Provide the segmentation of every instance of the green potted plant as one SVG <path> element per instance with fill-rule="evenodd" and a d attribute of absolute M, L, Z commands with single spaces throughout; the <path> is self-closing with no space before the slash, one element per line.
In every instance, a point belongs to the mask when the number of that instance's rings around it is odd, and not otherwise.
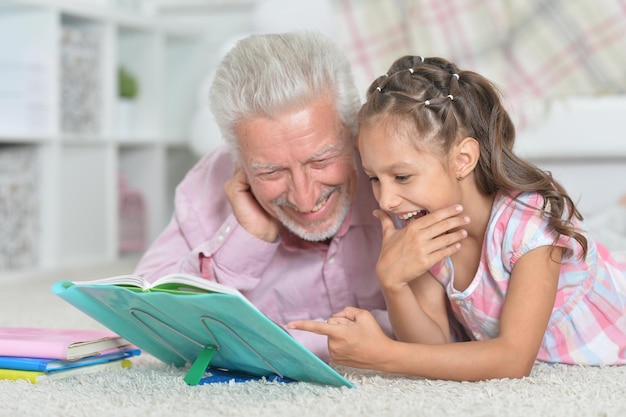
<path fill-rule="evenodd" d="M 120 66 L 118 70 L 118 77 L 119 97 L 125 99 L 133 99 L 137 97 L 139 90 L 138 82 L 135 76 L 123 66 Z"/>
<path fill-rule="evenodd" d="M 118 67 L 118 112 L 117 116 L 118 136 L 123 137 L 131 136 L 132 132 L 132 128 L 134 124 L 135 100 L 139 93 L 139 84 L 135 75 L 123 66 Z"/>

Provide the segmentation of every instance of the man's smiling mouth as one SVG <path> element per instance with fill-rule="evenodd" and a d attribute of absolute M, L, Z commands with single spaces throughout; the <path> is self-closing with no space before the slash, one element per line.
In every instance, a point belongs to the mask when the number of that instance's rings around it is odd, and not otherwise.
<path fill-rule="evenodd" d="M 289 204 L 285 205 L 291 208 L 295 211 L 299 213 L 314 213 L 320 210 L 324 207 L 335 190 L 335 188 L 327 191 L 325 196 L 324 194 L 319 201 L 308 211 L 302 211 L 297 207 L 295 205 Z"/>

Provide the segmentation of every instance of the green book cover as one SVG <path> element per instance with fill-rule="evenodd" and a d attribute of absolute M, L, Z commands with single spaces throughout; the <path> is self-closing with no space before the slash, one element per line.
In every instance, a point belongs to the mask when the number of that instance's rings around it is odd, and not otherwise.
<path fill-rule="evenodd" d="M 54 284 L 51 291 L 136 346 L 166 363 L 181 366 L 191 366 L 205 348 L 214 349 L 209 366 L 214 368 L 242 372 L 258 376 L 270 376 L 274 375 L 299 381 L 335 386 L 354 387 L 351 383 L 302 345 L 285 330 L 265 316 L 235 289 L 186 274 L 173 274 L 162 278 L 150 285 L 140 277 L 131 275 L 93 281 L 75 282 L 61 281 Z"/>

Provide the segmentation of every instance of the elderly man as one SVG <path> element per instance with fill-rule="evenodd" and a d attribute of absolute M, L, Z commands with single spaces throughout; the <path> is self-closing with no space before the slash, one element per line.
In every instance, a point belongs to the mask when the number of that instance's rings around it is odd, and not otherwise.
<path fill-rule="evenodd" d="M 348 305 L 372 311 L 384 329 L 390 329 L 384 302 L 375 274 L 375 264 L 380 250 L 381 228 L 372 212 L 377 206 L 355 151 L 356 117 L 360 104 L 346 56 L 328 39 L 314 32 L 295 32 L 280 34 L 253 35 L 239 42 L 219 64 L 210 92 L 211 109 L 226 142 L 225 146 L 205 156 L 187 175 L 177 188 L 174 214 L 170 223 L 141 259 L 135 272 L 152 281 L 167 273 L 185 272 L 237 288 L 268 317 L 280 325 L 299 319 L 325 320 Z M 329 360 L 326 337 L 290 329 L 295 337 L 322 359 Z"/>

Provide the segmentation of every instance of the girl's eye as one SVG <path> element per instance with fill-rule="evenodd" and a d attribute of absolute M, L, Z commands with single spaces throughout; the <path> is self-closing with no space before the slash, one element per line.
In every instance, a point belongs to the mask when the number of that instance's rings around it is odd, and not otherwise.
<path fill-rule="evenodd" d="M 404 182 L 408 181 L 410 179 L 410 175 L 396 175 L 395 177 L 396 181 L 401 182 L 401 183 Z"/>
<path fill-rule="evenodd" d="M 375 183 L 379 182 L 379 181 L 378 177 L 369 177 L 369 181 L 373 183 Z"/>

